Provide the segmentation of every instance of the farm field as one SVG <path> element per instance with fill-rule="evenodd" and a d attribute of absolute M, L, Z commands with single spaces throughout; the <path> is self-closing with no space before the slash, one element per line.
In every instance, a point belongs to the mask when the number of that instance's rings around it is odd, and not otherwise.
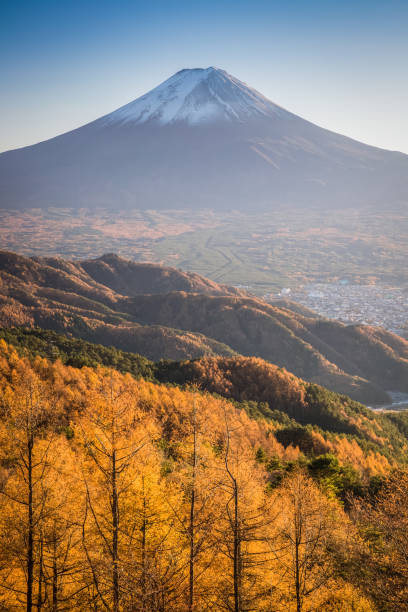
<path fill-rule="evenodd" d="M 13 211 L 0 211 L 0 248 L 28 255 L 53 255 L 71 259 L 90 258 L 110 251 L 137 261 L 160 262 L 204 275 L 218 282 L 246 287 L 251 292 L 261 296 L 278 292 L 285 287 L 293 289 L 308 283 L 335 283 L 345 279 L 352 284 L 368 285 L 373 284 L 404 288 L 408 283 L 406 266 L 408 247 L 405 239 L 408 222 L 402 206 L 389 211 L 344 209 L 323 212 L 319 209 L 309 209 L 308 214 L 295 208 L 287 208 L 257 215 L 243 214 L 239 212 L 217 213 L 208 210 L 126 211 L 57 209 Z"/>

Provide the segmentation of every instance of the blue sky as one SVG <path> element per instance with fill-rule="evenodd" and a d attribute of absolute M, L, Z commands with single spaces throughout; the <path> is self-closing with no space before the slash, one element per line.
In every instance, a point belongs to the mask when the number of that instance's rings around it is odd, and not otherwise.
<path fill-rule="evenodd" d="M 408 0 L 285 0 L 206 0 L 152 0 L 148 2 L 71 0 L 3 1 L 0 22 L 0 151 L 31 144 L 82 125 L 138 97 L 181 68 L 219 66 L 251 85 L 278 104 L 322 126 L 377 146 L 408 152 Z"/>

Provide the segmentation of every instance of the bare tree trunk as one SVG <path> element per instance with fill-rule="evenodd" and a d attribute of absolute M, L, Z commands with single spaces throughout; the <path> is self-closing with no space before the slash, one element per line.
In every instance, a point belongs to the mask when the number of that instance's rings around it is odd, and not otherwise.
<path fill-rule="evenodd" d="M 147 573 L 146 568 L 146 530 L 147 526 L 146 511 L 145 483 L 144 476 L 142 476 L 142 483 L 143 505 L 143 514 L 141 532 L 142 530 L 142 548 L 141 552 L 142 560 L 142 611 L 145 612 L 146 598 L 146 586 L 147 588 L 146 581 L 147 583 L 146 576 Z"/>
<path fill-rule="evenodd" d="M 189 541 L 190 539 L 189 564 L 189 591 L 188 612 L 194 612 L 194 599 L 195 565 L 195 507 L 196 485 L 197 448 L 196 413 L 195 401 L 194 399 L 193 418 L 193 446 L 192 469 L 191 495 L 190 502 Z"/>
<path fill-rule="evenodd" d="M 118 505 L 117 484 L 116 480 L 117 476 L 116 469 L 116 451 L 113 449 L 112 460 L 112 521 L 113 525 L 112 542 L 112 571 L 113 593 L 113 612 L 119 612 L 119 585 L 118 562 L 118 532 L 119 528 Z"/>
<path fill-rule="evenodd" d="M 33 542 L 34 538 L 33 500 L 33 467 L 32 462 L 33 438 L 30 433 L 28 441 L 28 461 L 27 465 L 28 477 L 28 535 L 27 558 L 27 603 L 26 608 L 27 612 L 32 612 L 33 602 L 33 585 L 34 563 L 34 546 Z"/>
<path fill-rule="evenodd" d="M 241 612 L 241 567 L 242 563 L 241 554 L 241 539 L 239 515 L 239 498 L 238 483 L 231 471 L 229 465 L 230 439 L 230 432 L 226 415 L 225 413 L 226 436 L 227 438 L 226 442 L 225 463 L 226 470 L 232 484 L 232 498 L 234 506 L 233 517 L 233 523 L 232 527 L 233 531 L 233 580 L 234 602 L 234 612 Z"/>
<path fill-rule="evenodd" d="M 234 612 L 240 612 L 241 608 L 240 601 L 241 555 L 241 548 L 239 524 L 238 492 L 238 487 L 234 478 L 234 518 L 233 535 L 234 539 L 233 544 L 233 557 L 234 565 L 233 572 L 234 594 Z"/>
<path fill-rule="evenodd" d="M 299 568 L 299 553 L 298 544 L 296 541 L 296 555 L 295 559 L 296 567 L 295 582 L 296 580 L 296 596 L 297 612 L 301 612 L 302 610 L 301 600 L 300 593 L 300 589 Z"/>
<path fill-rule="evenodd" d="M 42 591 L 43 581 L 43 539 L 41 534 L 40 542 L 39 559 L 38 581 L 37 606 L 37 612 L 41 612 L 43 601 L 43 595 Z"/>
<path fill-rule="evenodd" d="M 57 612 L 58 608 L 58 577 L 57 562 L 56 539 L 56 535 L 54 532 L 53 539 L 53 563 L 52 586 L 52 612 Z"/>
<path fill-rule="evenodd" d="M 302 612 L 301 584 L 300 583 L 300 567 L 299 552 L 300 546 L 302 539 L 302 532 L 301 519 L 298 506 L 296 501 L 295 514 L 295 576 L 296 598 L 297 612 Z"/>
<path fill-rule="evenodd" d="M 190 512 L 190 521 L 189 530 L 190 546 L 189 569 L 189 596 L 188 611 L 193 612 L 194 608 L 194 589 L 195 571 L 194 560 L 195 550 L 194 539 L 195 527 L 194 523 L 195 501 L 195 493 L 194 488 L 191 493 Z"/>

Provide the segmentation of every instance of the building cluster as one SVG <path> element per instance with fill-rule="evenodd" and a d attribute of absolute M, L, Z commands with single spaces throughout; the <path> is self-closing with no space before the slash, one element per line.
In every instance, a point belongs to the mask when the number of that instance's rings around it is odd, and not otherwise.
<path fill-rule="evenodd" d="M 337 283 L 314 283 L 290 289 L 285 287 L 276 298 L 285 298 L 299 303 L 315 311 L 322 316 L 337 319 L 346 323 L 357 323 L 384 327 L 384 328 L 403 336 L 408 336 L 408 289 L 397 287 L 387 287 L 379 285 L 363 285 L 351 284 L 344 280 Z"/>

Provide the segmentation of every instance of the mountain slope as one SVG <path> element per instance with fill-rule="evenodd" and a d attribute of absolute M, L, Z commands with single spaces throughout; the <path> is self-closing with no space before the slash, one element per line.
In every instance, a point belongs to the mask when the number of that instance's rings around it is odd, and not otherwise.
<path fill-rule="evenodd" d="M 320 204 L 325 206 L 379 204 L 406 201 L 408 197 L 408 156 L 372 147 L 321 128 L 281 108 L 225 71 L 213 67 L 206 69 L 183 70 L 137 100 L 83 127 L 44 142 L 0 155 L 0 203 L 3 208 L 45 207 L 50 206 L 126 208 L 171 208 L 266 209 L 271 206 L 290 204 Z"/>
<path fill-rule="evenodd" d="M 75 263 L 53 258 L 26 258 L 9 253 L 0 253 L 0 326 L 38 326 L 73 335 L 91 341 L 142 354 L 151 359 L 190 359 L 209 354 L 230 356 L 236 353 L 263 358 L 303 378 L 370 404 L 390 403 L 386 390 L 408 391 L 408 342 L 381 329 L 363 326 L 346 326 L 338 322 L 320 319 L 268 304 L 257 298 L 244 295 L 202 278 L 152 264 L 148 269 L 151 274 L 150 285 L 146 276 L 146 267 L 110 255 L 91 261 Z M 169 291 L 173 283 L 174 288 L 189 285 L 190 291 Z M 163 293 L 140 293 L 149 289 Z M 119 293 L 112 287 L 119 287 L 123 293 Z M 127 285 L 129 293 L 123 294 Z"/>
<path fill-rule="evenodd" d="M 140 124 L 152 121 L 162 125 L 166 125 L 181 121 L 193 125 L 224 121 L 242 122 L 252 118 L 283 116 L 290 113 L 277 106 L 259 93 L 225 71 L 212 67 L 205 69 L 185 69 L 181 70 L 145 95 L 109 114 L 101 118 L 100 122 L 105 124 L 124 123 Z"/>
<path fill-rule="evenodd" d="M 112 253 L 104 255 L 95 259 L 78 262 L 73 262 L 51 257 L 27 258 L 5 251 L 0 251 L 0 268 L 3 273 L 9 273 L 27 283 L 38 283 L 58 289 L 84 294 L 88 297 L 98 299 L 108 304 L 115 302 L 114 293 L 132 296 L 140 294 L 150 294 L 165 293 L 171 291 L 182 291 L 212 295 L 244 295 L 244 293 L 232 287 L 220 284 L 196 274 L 157 264 L 139 263 L 124 259 Z"/>
<path fill-rule="evenodd" d="M 159 296 L 143 296 L 128 301 L 123 306 L 129 313 L 145 322 L 166 325 L 171 321 L 174 326 L 199 332 L 227 344 L 241 354 L 261 357 L 286 368 L 298 376 L 351 396 L 361 401 L 381 403 L 379 388 L 390 390 L 397 389 L 408 390 L 408 342 L 381 330 L 378 338 L 376 328 L 361 326 L 347 326 L 338 322 L 306 317 L 285 309 L 272 306 L 259 299 L 248 297 L 241 298 L 196 296 L 172 292 L 164 300 Z"/>
<path fill-rule="evenodd" d="M 192 385 L 199 390 L 200 394 L 207 392 L 222 396 L 235 403 L 237 408 L 244 409 L 251 418 L 272 423 L 279 429 L 274 434 L 285 446 L 296 445 L 308 456 L 331 451 L 341 455 L 342 459 L 350 462 L 353 458 L 347 453 L 357 444 L 365 452 L 365 458 L 374 452 L 391 460 L 396 459 L 406 461 L 407 442 L 405 433 L 407 414 L 377 413 L 348 398 L 297 378 L 285 370 L 257 358 L 247 357 L 206 357 L 192 361 L 154 363 L 138 355 L 68 337 L 40 329 L 11 328 L 0 330 L 0 355 L 7 345 L 15 346 L 20 355 L 28 356 L 33 362 L 38 355 L 52 362 L 60 360 L 64 365 L 74 367 L 111 367 L 123 373 L 130 373 L 139 380 L 143 379 L 158 383 L 172 383 L 182 388 Z M 364 454 L 360 451 L 357 456 L 359 468 L 363 468 Z M 347 443 L 337 436 L 348 436 Z"/>
<path fill-rule="evenodd" d="M 114 345 L 125 350 L 135 350 L 153 359 L 168 358 L 196 358 L 204 354 L 231 355 L 235 352 L 221 343 L 197 333 L 182 331 L 159 325 L 147 326 L 141 325 L 125 313 L 118 310 L 118 302 L 124 297 L 113 290 L 110 286 L 127 287 L 131 295 L 146 291 L 167 291 L 170 286 L 181 287 L 185 290 L 206 291 L 210 294 L 230 292 L 234 295 L 239 293 L 232 288 L 227 288 L 196 275 L 157 265 L 135 264 L 111 255 L 80 263 L 67 261 L 57 258 L 26 258 L 7 252 L 0 252 L 0 317 L 1 325 L 16 325 L 39 326 L 64 332 L 68 331 L 83 338 L 108 345 Z"/>

